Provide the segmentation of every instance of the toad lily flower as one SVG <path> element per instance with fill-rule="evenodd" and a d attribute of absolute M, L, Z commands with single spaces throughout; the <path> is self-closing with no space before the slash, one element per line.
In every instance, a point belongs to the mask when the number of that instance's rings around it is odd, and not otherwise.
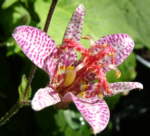
<path fill-rule="evenodd" d="M 35 65 L 47 72 L 50 78 L 50 81 L 47 87 L 39 89 L 35 94 L 31 102 L 32 108 L 37 111 L 42 110 L 42 109 L 55 104 L 64 104 L 68 103 L 73 102 L 84 118 L 89 124 L 92 127 L 94 135 L 100 132 L 107 126 L 109 120 L 110 114 L 109 109 L 103 97 L 115 95 L 122 92 L 132 90 L 137 88 L 142 89 L 143 87 L 141 83 L 135 82 L 124 82 L 108 83 L 106 76 L 106 72 L 110 70 L 115 70 L 118 77 L 120 76 L 120 72 L 116 67 L 123 62 L 132 51 L 134 46 L 133 40 L 126 34 L 114 34 L 106 36 L 97 41 L 91 43 L 91 47 L 88 49 L 83 47 L 81 43 L 79 42 L 81 38 L 81 33 L 85 11 L 83 5 L 79 5 L 74 12 L 69 24 L 66 30 L 61 46 L 56 46 L 55 42 L 44 32 L 36 28 L 29 26 L 20 26 L 15 29 L 13 36 L 16 41 L 21 48 L 24 53 Z M 76 54 L 78 51 L 81 55 L 80 60 Z M 89 39 L 89 37 L 82 37 L 85 39 Z"/>

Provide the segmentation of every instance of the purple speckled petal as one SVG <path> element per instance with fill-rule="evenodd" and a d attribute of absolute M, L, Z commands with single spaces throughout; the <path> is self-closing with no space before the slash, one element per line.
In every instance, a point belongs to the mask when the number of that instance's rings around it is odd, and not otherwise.
<path fill-rule="evenodd" d="M 74 65 L 74 64 L 77 60 L 77 55 L 75 51 L 71 49 L 66 49 L 64 50 L 63 50 L 59 57 L 59 64 L 62 65 L 69 66 L 70 65 Z"/>
<path fill-rule="evenodd" d="M 112 46 L 115 50 L 116 51 L 114 55 L 116 56 L 114 56 L 115 60 L 115 65 L 119 65 L 120 64 L 129 56 L 132 51 L 134 46 L 134 42 L 130 36 L 126 34 L 114 34 L 106 36 L 95 42 L 96 45 L 100 45 L 101 46 L 102 44 L 106 44 Z M 105 58 L 100 61 L 103 64 L 112 64 L 110 57 L 111 58 L 110 56 L 109 56 Z"/>
<path fill-rule="evenodd" d="M 115 83 L 110 83 L 109 86 L 112 91 L 112 95 L 115 95 L 121 93 L 127 92 L 134 89 L 143 89 L 143 85 L 141 83 L 137 82 L 117 82 Z"/>
<path fill-rule="evenodd" d="M 72 16 L 72 17 L 67 27 L 65 32 L 64 37 L 63 39 L 71 39 L 77 42 L 79 42 L 81 37 L 82 27 L 83 29 L 83 24 L 85 13 L 85 9 L 83 5 L 81 3 L 76 9 Z M 72 49 L 66 49 L 68 50 L 64 50 L 60 56 L 60 62 L 64 65 L 68 66 L 70 65 L 74 65 L 74 61 L 75 63 L 77 59 L 77 56 L 76 52 Z M 63 45 L 62 46 L 66 44 L 63 40 Z"/>
<path fill-rule="evenodd" d="M 32 110 L 33 108 L 36 112 L 37 111 L 41 110 L 47 107 L 55 104 L 61 101 L 59 96 L 58 93 L 51 88 L 49 87 L 45 87 L 47 88 L 42 88 L 37 91 L 34 96 L 31 102 Z"/>
<path fill-rule="evenodd" d="M 75 12 L 74 12 L 72 17 L 67 27 L 64 37 L 65 40 L 65 38 L 69 39 L 72 39 L 78 42 L 79 41 L 80 41 L 82 29 L 84 20 L 85 13 L 85 9 L 83 5 L 79 5 L 76 9 Z"/>
<path fill-rule="evenodd" d="M 70 100 L 69 99 L 69 96 L 75 104 L 77 108 L 88 123 L 89 123 L 93 130 L 94 135 L 95 134 L 99 133 L 105 129 L 109 121 L 110 116 L 110 112 L 108 107 L 105 101 L 101 99 L 97 98 L 99 97 L 90 98 L 86 99 L 77 97 L 71 93 L 68 93 L 66 97 L 65 95 L 66 99 Z"/>
<path fill-rule="evenodd" d="M 27 56 L 30 60 L 40 68 L 44 69 L 45 71 L 49 73 L 50 76 L 53 76 L 57 62 L 57 60 L 52 58 L 54 57 L 54 54 L 56 54 L 57 50 L 55 43 L 46 33 L 34 27 L 28 26 L 20 26 L 18 27 L 17 27 L 12 35 L 13 37 L 16 41 L 19 46 L 20 44 L 20 46 L 22 50 Z"/>

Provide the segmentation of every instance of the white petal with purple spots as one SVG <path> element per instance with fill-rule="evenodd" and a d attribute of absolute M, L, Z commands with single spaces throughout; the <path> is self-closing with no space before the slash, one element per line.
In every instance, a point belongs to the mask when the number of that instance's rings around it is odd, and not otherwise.
<path fill-rule="evenodd" d="M 86 99 L 77 97 L 71 93 L 68 93 L 66 97 L 66 99 L 70 100 L 69 99 L 69 96 L 75 104 L 77 108 L 80 112 L 86 121 L 89 123 L 93 130 L 93 133 L 96 134 L 104 130 L 106 127 L 109 121 L 110 115 L 109 109 L 105 101 L 101 99 L 97 98 L 99 97 L 94 97 Z"/>
<path fill-rule="evenodd" d="M 34 27 L 28 26 L 21 26 L 17 27 L 12 35 L 13 35 L 13 37 L 16 41 L 19 46 L 20 44 L 20 46 L 22 50 L 27 56 L 30 60 L 40 68 L 44 69 L 45 71 L 49 73 L 50 77 L 51 75 L 52 77 L 55 70 L 56 65 L 56 61 L 52 61 L 55 60 L 50 58 L 54 58 L 57 53 L 57 49 L 54 41 L 44 32 Z"/>
<path fill-rule="evenodd" d="M 65 38 L 69 39 L 72 39 L 76 41 L 80 41 L 81 35 L 83 24 L 85 13 L 85 9 L 83 5 L 82 4 L 78 6 L 73 14 L 71 19 L 67 27 L 64 37 L 65 40 Z"/>
<path fill-rule="evenodd" d="M 115 64 L 116 66 L 120 64 L 129 56 L 132 51 L 134 46 L 134 42 L 132 38 L 129 35 L 125 34 L 111 34 L 113 35 L 108 35 L 95 42 L 95 44 L 100 46 L 105 45 L 103 44 L 109 45 L 115 49 L 114 60 L 115 60 Z M 105 64 L 112 64 L 111 59 L 111 58 L 112 57 L 108 56 L 107 57 L 101 60 L 100 59 L 100 63 Z M 110 68 L 105 68 L 108 69 Z"/>
<path fill-rule="evenodd" d="M 109 86 L 112 91 L 112 95 L 115 95 L 120 93 L 124 93 L 134 89 L 143 89 L 143 85 L 141 83 L 137 82 L 116 82 L 114 83 L 110 83 Z"/>
<path fill-rule="evenodd" d="M 42 88 L 37 91 L 34 96 L 31 102 L 32 109 L 36 110 L 37 111 L 41 110 L 47 107 L 55 104 L 61 101 L 59 96 L 58 93 L 51 88 L 49 87 L 45 87 L 47 88 Z"/>

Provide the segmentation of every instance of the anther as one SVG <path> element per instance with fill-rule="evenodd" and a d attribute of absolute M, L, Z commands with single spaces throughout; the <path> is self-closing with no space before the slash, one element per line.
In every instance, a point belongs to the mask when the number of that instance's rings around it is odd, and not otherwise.
<path fill-rule="evenodd" d="M 109 68 L 115 71 L 115 75 L 117 79 L 121 77 L 121 72 L 116 66 L 111 64 L 111 65 L 108 66 Z"/>
<path fill-rule="evenodd" d="M 81 39 L 89 40 L 90 42 L 90 44 L 91 46 L 95 44 L 95 42 L 92 36 L 88 35 L 86 36 L 82 36 Z"/>
<path fill-rule="evenodd" d="M 121 73 L 119 69 L 116 69 L 115 71 L 115 75 L 117 79 L 121 77 Z"/>

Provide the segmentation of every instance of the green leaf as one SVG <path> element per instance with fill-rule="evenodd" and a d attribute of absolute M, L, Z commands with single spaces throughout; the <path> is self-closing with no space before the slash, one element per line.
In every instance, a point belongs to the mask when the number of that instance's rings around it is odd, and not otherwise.
<path fill-rule="evenodd" d="M 10 38 L 5 42 L 7 43 L 5 43 L 8 48 L 7 55 L 7 56 L 11 56 L 11 55 L 20 53 L 21 51 L 21 50 L 18 45 L 17 46 L 14 40 L 15 39 Z"/>
<path fill-rule="evenodd" d="M 16 26 L 25 24 L 28 25 L 29 25 L 31 18 L 29 13 L 28 12 L 21 4 L 18 3 L 11 6 L 12 7 L 2 10 L 0 10 L 0 18 L 4 20 L 0 21 L 1 32 L 0 33 L 0 39 L 1 41 L 5 41 L 6 43 L 6 39 L 7 41 L 9 37 L 10 38 L 13 31 Z"/>
<path fill-rule="evenodd" d="M 19 101 L 21 102 L 24 101 L 22 102 L 27 101 L 30 99 L 31 95 L 31 87 L 30 85 L 27 89 L 28 81 L 25 75 L 22 75 L 22 77 L 21 82 L 18 88 L 19 96 Z"/>
<path fill-rule="evenodd" d="M 5 0 L 2 5 L 1 7 L 4 9 L 5 9 L 11 6 L 16 2 L 19 0 Z"/>
<path fill-rule="evenodd" d="M 48 32 L 57 43 L 60 44 L 67 24 L 72 14 L 72 13 L 78 4 L 82 3 L 85 5 L 87 13 L 86 15 L 84 28 L 83 33 L 83 35 L 90 35 L 94 37 L 94 39 L 97 39 L 105 35 L 115 33 L 127 33 L 133 37 L 138 44 L 138 48 L 139 47 L 139 43 L 141 47 L 145 46 L 149 48 L 150 48 L 150 41 L 149 37 L 150 33 L 149 21 L 150 17 L 150 12 L 149 8 L 150 2 L 149 0 L 142 0 L 144 1 L 136 0 L 131 0 L 133 1 L 125 0 L 100 0 L 102 1 L 96 0 L 91 0 L 93 1 L 85 0 L 61 0 L 58 5 L 56 9 L 51 23 L 51 27 Z M 39 27 L 43 28 L 45 20 L 47 15 L 50 2 L 51 1 L 45 1 L 37 0 L 35 4 L 35 9 L 39 16 L 41 21 L 38 25 Z"/>
<path fill-rule="evenodd" d="M 90 136 L 91 134 L 89 127 L 88 127 L 86 122 L 84 121 L 82 116 L 80 115 L 79 111 L 71 110 L 59 110 L 55 116 L 56 124 L 57 124 L 59 128 L 58 131 L 64 133 L 65 135 L 66 136 L 83 136 L 83 134 L 87 136 Z"/>
<path fill-rule="evenodd" d="M 67 109 L 69 110 L 65 110 L 64 112 L 64 116 L 68 124 L 71 128 L 75 130 L 80 128 L 82 124 L 83 126 L 85 123 L 84 119 L 83 118 L 79 113 L 80 112 L 76 112 L 72 110 Z"/>

